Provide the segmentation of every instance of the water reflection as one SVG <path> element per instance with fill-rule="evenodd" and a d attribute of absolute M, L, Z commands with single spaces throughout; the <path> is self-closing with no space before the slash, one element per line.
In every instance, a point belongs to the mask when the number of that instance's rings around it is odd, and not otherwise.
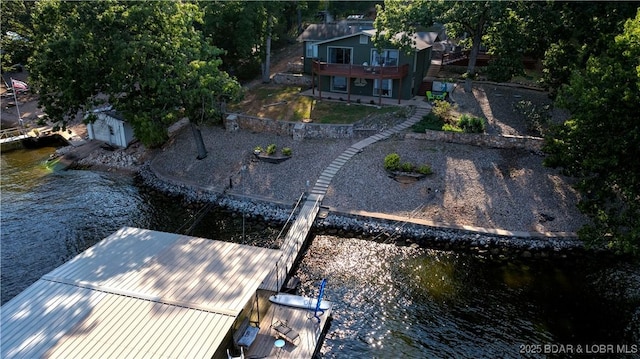
<path fill-rule="evenodd" d="M 374 241 L 318 235 L 314 238 L 296 273 L 302 280 L 301 294 L 315 296 L 322 278 L 328 278 L 326 298 L 335 302 L 332 324 L 321 351 L 325 358 L 495 358 L 524 357 L 518 352 L 522 344 L 612 343 L 635 344 L 640 340 L 640 272 L 637 265 L 610 264 L 588 259 L 572 261 L 491 262 L 463 254 L 381 243 Z M 190 235 L 274 248 L 279 226 L 241 219 L 243 215 L 212 208 L 201 216 L 202 206 L 186 204 L 181 198 L 166 197 L 139 186 L 133 178 L 116 174 L 86 171 L 59 171 L 47 167 L 46 161 L 53 148 L 2 154 L 1 266 L 2 304 L 43 275 L 124 225 L 180 233 L 199 218 Z M 623 298 L 636 298 L 635 302 L 625 302 Z"/>
<path fill-rule="evenodd" d="M 242 218 L 213 207 L 204 212 L 201 205 L 188 205 L 180 198 L 172 198 L 149 191 L 137 184 L 135 179 L 126 175 L 115 173 L 71 170 L 63 171 L 47 162 L 55 148 L 43 148 L 34 150 L 18 150 L 1 154 L 1 174 L 2 208 L 0 212 L 2 227 L 0 234 L 1 254 L 1 299 L 3 304 L 42 276 L 122 227 L 127 226 L 178 233 L 183 233 L 198 219 L 199 221 L 190 234 L 198 237 L 235 241 L 239 243 L 255 244 L 266 238 L 275 238 L 276 229 L 271 229 L 258 222 L 246 221 L 245 236 L 242 236 Z"/>
<path fill-rule="evenodd" d="M 611 311 L 620 310 L 615 301 L 607 301 L 589 285 L 586 274 L 594 272 L 576 263 L 566 265 L 540 261 L 528 263 L 492 263 L 466 255 L 414 247 L 405 247 L 350 238 L 320 236 L 315 237 L 297 272 L 305 284 L 301 290 L 305 295 L 316 296 L 316 286 L 322 278 L 329 278 L 325 297 L 335 302 L 333 321 L 321 352 L 328 358 L 361 357 L 373 358 L 404 357 L 470 358 L 521 357 L 519 346 L 525 344 L 610 342 L 624 343 L 623 320 L 619 315 L 611 316 Z"/>

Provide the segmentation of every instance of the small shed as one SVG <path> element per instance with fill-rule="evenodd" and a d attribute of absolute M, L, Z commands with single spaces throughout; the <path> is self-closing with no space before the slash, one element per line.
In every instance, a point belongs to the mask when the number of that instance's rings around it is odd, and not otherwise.
<path fill-rule="evenodd" d="M 225 343 L 229 341 L 234 323 L 244 315 L 258 288 L 281 256 L 280 251 L 176 234 L 124 227 L 41 278 L 21 293 L 2 306 L 0 311 L 2 334 L 0 358 L 227 358 Z"/>
<path fill-rule="evenodd" d="M 89 138 L 105 142 L 116 147 L 125 148 L 135 139 L 133 130 L 130 124 L 115 111 L 110 107 L 106 108 L 97 109 L 86 115 L 85 118 L 89 118 L 93 114 L 93 120 L 87 124 L 87 129 Z"/>

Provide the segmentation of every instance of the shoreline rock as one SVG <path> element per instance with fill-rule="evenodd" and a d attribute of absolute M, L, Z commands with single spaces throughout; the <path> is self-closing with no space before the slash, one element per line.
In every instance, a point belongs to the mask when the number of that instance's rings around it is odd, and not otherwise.
<path fill-rule="evenodd" d="M 494 259 L 535 258 L 566 258 L 570 256 L 582 256 L 588 253 L 609 253 L 603 249 L 587 249 L 582 242 L 576 238 L 538 238 L 496 235 L 451 228 L 432 227 L 416 223 L 348 215 L 331 211 L 325 218 L 317 218 L 311 231 L 317 234 L 325 234 L 352 237 L 368 238 L 384 236 L 385 240 L 404 245 L 414 245 L 436 249 L 468 252 Z M 250 197 L 243 197 L 226 193 L 216 193 L 158 176 L 148 162 L 141 166 L 137 174 L 144 185 L 162 193 L 170 195 L 181 196 L 188 202 L 214 203 L 222 208 L 233 212 L 244 213 L 249 218 L 258 219 L 271 223 L 284 224 L 289 216 L 294 204 L 288 205 Z"/>

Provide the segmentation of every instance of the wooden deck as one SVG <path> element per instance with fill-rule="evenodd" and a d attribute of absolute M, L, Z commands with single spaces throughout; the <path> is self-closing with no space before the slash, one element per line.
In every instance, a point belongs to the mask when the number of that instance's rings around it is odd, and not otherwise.
<path fill-rule="evenodd" d="M 319 210 L 319 206 L 324 196 L 315 194 L 310 194 L 305 201 L 301 210 L 296 219 L 284 238 L 283 243 L 280 248 L 282 254 L 275 268 L 269 274 L 258 288 L 273 292 L 278 292 L 284 283 L 288 274 L 298 257 L 316 217 Z"/>
<path fill-rule="evenodd" d="M 399 66 L 368 66 L 348 64 L 335 64 L 317 61 L 313 61 L 312 66 L 313 73 L 320 75 L 333 76 L 343 76 L 351 78 L 384 79 L 400 79 L 406 77 L 409 72 L 409 66 L 406 64 Z"/>
<path fill-rule="evenodd" d="M 260 323 L 260 330 L 254 342 L 245 354 L 245 358 L 293 358 L 297 359 L 302 358 L 312 358 L 318 349 L 330 317 L 333 304 L 325 300 L 323 303 L 330 303 L 330 308 L 325 311 L 320 317 L 320 322 L 315 319 L 313 310 L 309 310 L 289 307 L 276 304 L 272 304 L 263 318 Z M 276 339 L 275 332 L 270 326 L 277 321 L 286 321 L 288 326 L 299 333 L 300 338 L 296 345 L 286 342 L 286 345 L 281 349 L 276 348 L 274 345 Z"/>

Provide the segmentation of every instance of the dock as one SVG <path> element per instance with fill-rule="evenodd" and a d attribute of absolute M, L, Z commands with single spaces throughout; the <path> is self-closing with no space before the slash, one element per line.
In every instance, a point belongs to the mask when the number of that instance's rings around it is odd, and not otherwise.
<path fill-rule="evenodd" d="M 324 300 L 323 303 L 330 303 L 330 308 L 324 312 L 324 314 L 319 316 L 320 321 L 314 318 L 314 311 L 306 309 L 294 308 L 276 304 L 271 304 L 265 316 L 260 323 L 260 330 L 254 342 L 251 346 L 245 353 L 245 358 L 280 358 L 284 359 L 289 358 L 295 359 L 304 358 L 312 358 L 316 354 L 323 339 L 325 330 L 328 324 L 332 309 L 333 303 Z M 289 327 L 298 332 L 299 338 L 295 345 L 285 341 L 285 346 L 281 348 L 275 347 L 275 332 L 270 326 L 278 321 L 285 321 Z"/>
<path fill-rule="evenodd" d="M 1 358 L 225 358 L 231 332 L 236 321 L 250 313 L 245 309 L 251 303 L 259 285 L 279 256 L 279 252 L 275 250 L 182 235 L 135 228 L 124 227 L 41 278 L 35 283 L 3 305 L 0 311 L 2 334 Z"/>
<path fill-rule="evenodd" d="M 275 268 L 269 274 L 260 286 L 259 289 L 275 292 L 280 290 L 299 256 L 320 208 L 320 203 L 325 195 L 311 193 L 306 198 L 296 219 L 287 233 L 280 248 L 281 256 Z"/>

